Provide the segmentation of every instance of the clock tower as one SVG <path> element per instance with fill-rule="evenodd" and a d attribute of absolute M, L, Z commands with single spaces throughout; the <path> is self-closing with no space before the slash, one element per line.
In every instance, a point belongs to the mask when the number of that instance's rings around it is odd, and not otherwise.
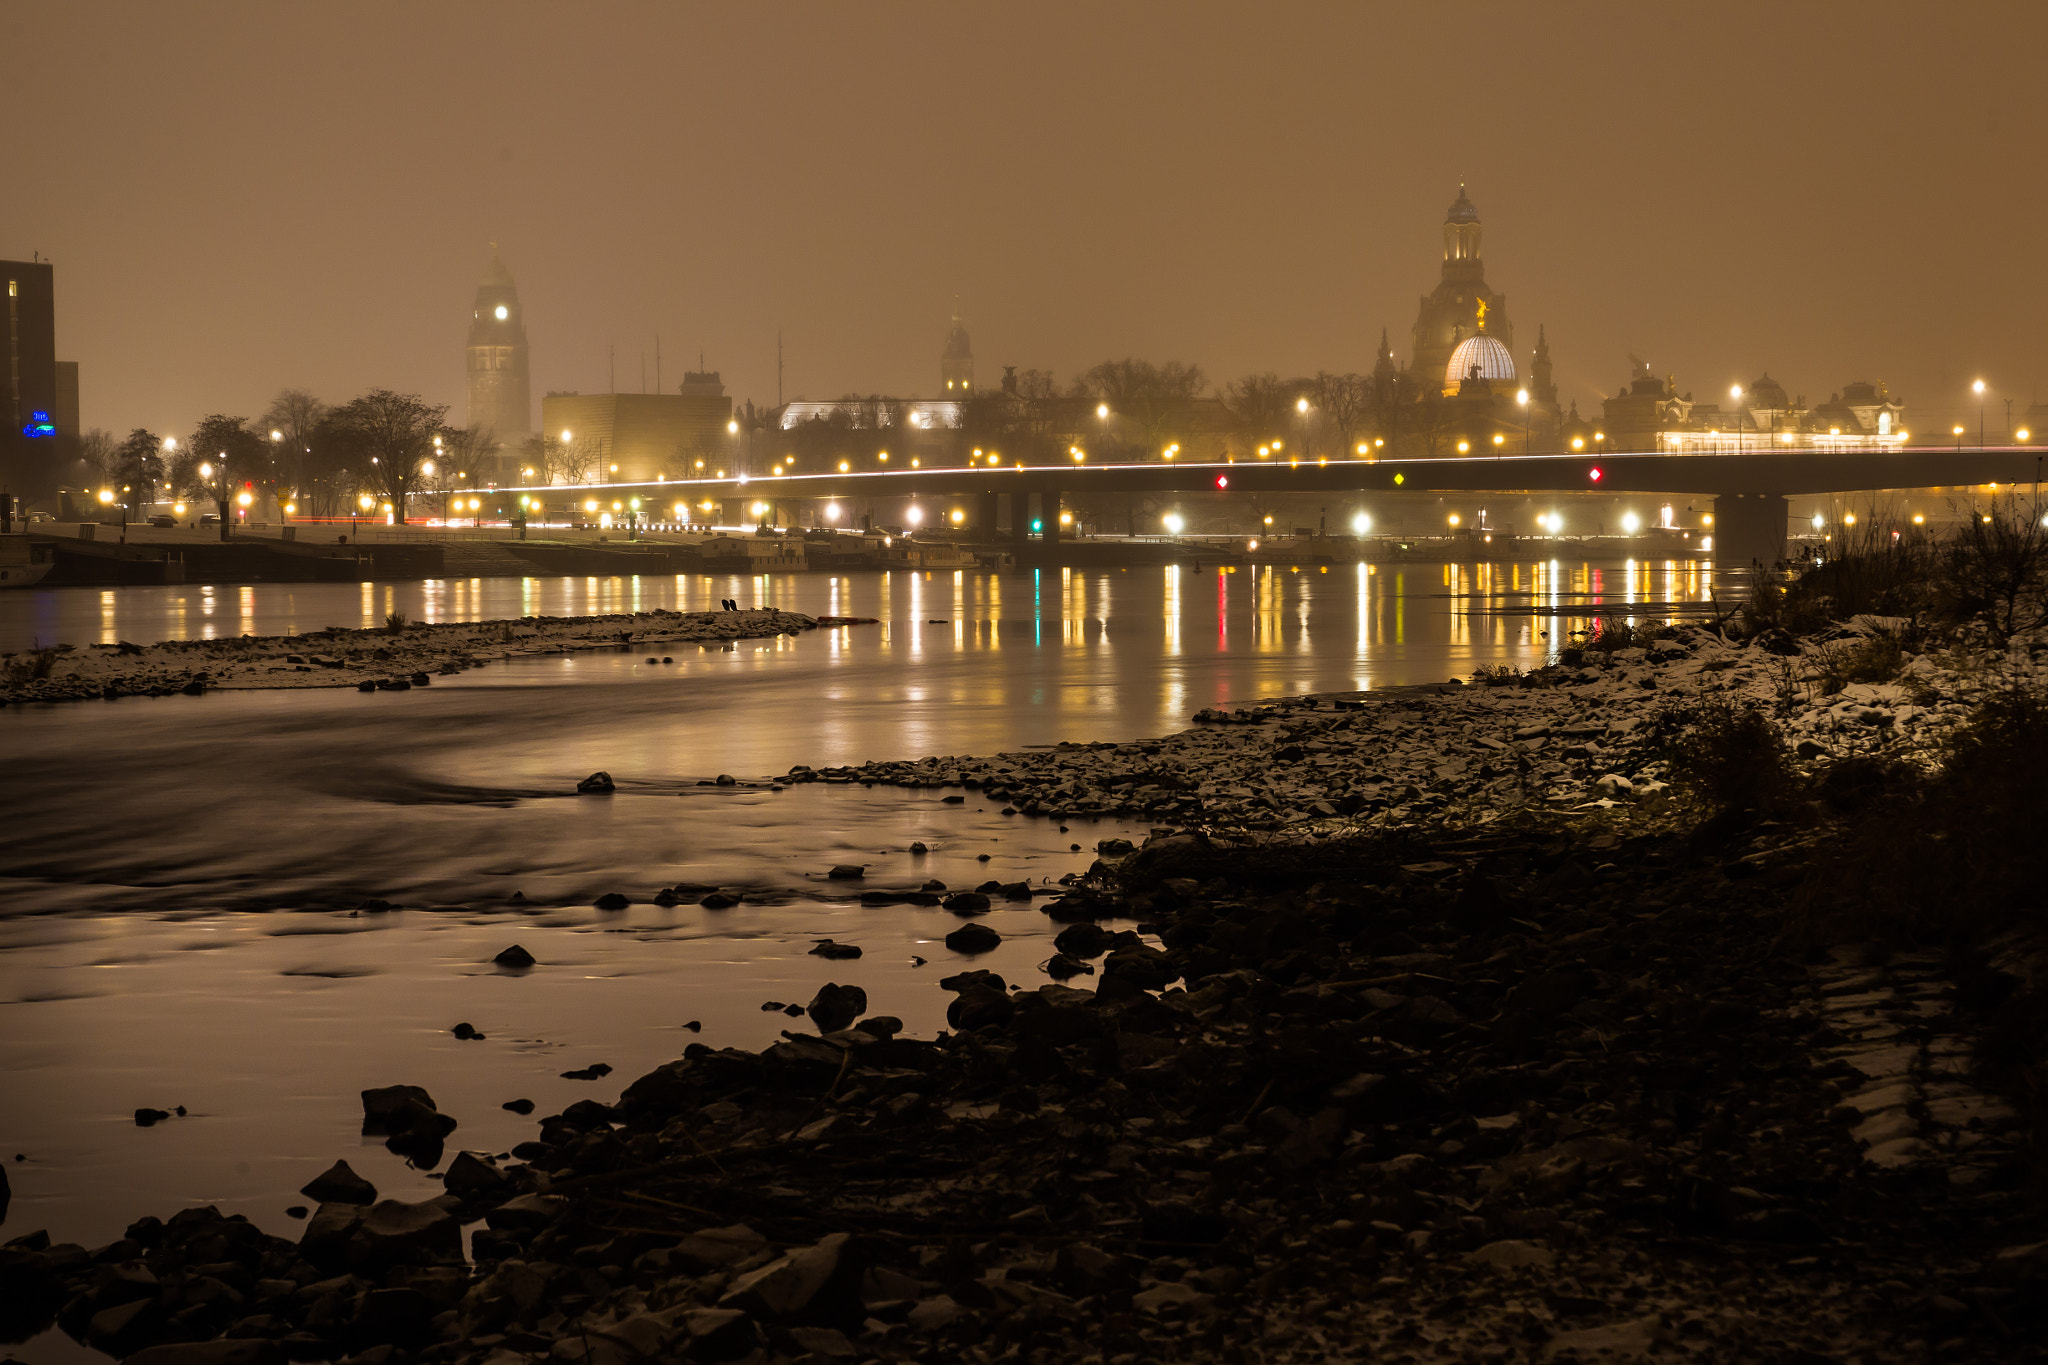
<path fill-rule="evenodd" d="M 516 287 L 493 242 L 489 261 L 477 288 L 467 343 L 467 421 L 471 427 L 488 431 L 490 447 L 515 449 L 532 434 L 527 338 Z"/>

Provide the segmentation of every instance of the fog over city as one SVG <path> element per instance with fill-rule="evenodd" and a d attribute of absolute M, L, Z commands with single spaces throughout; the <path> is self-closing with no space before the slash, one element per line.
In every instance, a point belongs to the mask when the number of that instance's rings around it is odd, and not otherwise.
<path fill-rule="evenodd" d="M 1487 218 L 1489 266 L 1529 341 L 1546 326 L 1561 397 L 1589 410 L 1628 381 L 1630 351 L 1705 395 L 1768 372 L 1817 402 L 1849 380 L 1882 382 L 1944 426 L 1978 373 L 2024 406 L 2048 376 L 2037 306 L 2048 271 L 2030 228 L 2048 208 L 2038 64 L 2048 20 L 2038 5 L 1238 5 L 1202 2 L 1167 6 L 720 7 L 649 5 L 9 5 L 0 15 L 10 65 L 0 117 L 14 131 L 0 255 L 57 262 L 60 354 L 79 361 L 85 425 L 186 432 L 203 412 L 255 412 L 286 385 L 336 400 L 376 385 L 417 393 L 461 416 L 465 311 L 492 239 L 518 278 L 533 343 L 533 393 L 651 385 L 657 335 L 668 383 L 701 353 L 736 398 L 773 404 L 780 331 L 787 397 L 933 392 L 932 361 L 957 300 L 988 376 L 1005 363 L 1070 375 L 1111 356 L 1191 361 L 1211 375 L 1368 370 L 1382 326 L 1398 343 L 1432 277 L 1440 215 L 1462 181 Z"/>

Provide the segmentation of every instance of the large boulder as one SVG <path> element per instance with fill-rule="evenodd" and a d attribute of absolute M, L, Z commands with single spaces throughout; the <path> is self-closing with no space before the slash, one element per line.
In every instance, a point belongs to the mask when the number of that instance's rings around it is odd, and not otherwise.
<path fill-rule="evenodd" d="M 820 989 L 806 1008 L 806 1012 L 821 1033 L 831 1033 L 848 1027 L 866 1011 L 868 1002 L 864 990 L 860 987 L 829 982 Z"/>

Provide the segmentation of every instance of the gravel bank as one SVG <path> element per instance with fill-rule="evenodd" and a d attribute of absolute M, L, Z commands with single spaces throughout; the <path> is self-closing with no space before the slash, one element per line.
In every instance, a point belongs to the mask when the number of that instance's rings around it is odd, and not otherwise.
<path fill-rule="evenodd" d="M 1969 1032 L 1937 958 L 1786 947 L 1787 898 L 1830 837 L 1825 826 L 1754 822 L 1729 835 L 1672 817 L 1663 756 L 1676 729 L 1716 692 L 1763 699 L 1810 765 L 1880 749 L 1923 757 L 1979 696 L 2033 678 L 2035 646 L 1898 659 L 1895 683 L 1844 683 L 1845 657 L 1881 638 L 1867 621 L 1825 640 L 1733 642 L 1696 630 L 1501 685 L 1301 699 L 1151 743 L 793 773 L 799 779 L 973 785 L 1027 813 L 1145 812 L 1163 825 L 1141 849 L 1105 842 L 1095 868 L 1038 908 L 1062 927 L 1047 974 L 1094 988 L 948 976 L 950 1031 L 921 1040 L 867 1011 L 856 959 L 777 1043 L 757 1053 L 699 1045 L 619 1090 L 541 1118 L 534 1138 L 505 1153 L 457 1153 L 461 1128 L 422 1091 L 365 1091 L 365 1128 L 445 1176 L 446 1194 L 417 1204 L 378 1199 L 347 1171 L 310 1172 L 304 1235 L 280 1239 L 201 1207 L 94 1250 L 23 1237 L 0 1251 L 0 1293 L 17 1333 L 53 1316 L 73 1335 L 150 1365 L 343 1358 L 369 1365 L 629 1365 L 668 1360 L 1056 1362 L 1414 1360 L 2008 1361 L 2035 1357 L 2048 1320 L 2048 1240 L 2017 1115 L 1976 1083 Z M 1144 937 L 1098 925 L 1135 917 Z"/>
<path fill-rule="evenodd" d="M 302 635 L 178 641 L 148 645 L 58 645 L 41 660 L 33 650 L 0 657 L 0 702 L 57 701 L 196 693 L 217 689 L 263 689 L 353 686 L 363 690 L 403 690 L 495 661 L 594 650 L 656 649 L 670 645 L 720 645 L 818 628 L 816 617 L 771 610 L 688 613 L 659 609 L 643 613 L 568 617 L 536 617 L 457 624 L 409 624 L 398 630 L 332 628 Z"/>

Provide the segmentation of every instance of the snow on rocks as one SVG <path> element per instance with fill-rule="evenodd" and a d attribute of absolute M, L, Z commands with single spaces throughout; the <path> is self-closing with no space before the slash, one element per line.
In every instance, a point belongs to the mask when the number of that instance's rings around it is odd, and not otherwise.
<path fill-rule="evenodd" d="M 1553 664 L 1525 677 L 1295 697 L 1236 710 L 1204 709 L 1188 731 L 1127 743 L 1089 743 L 979 757 L 953 755 L 791 771 L 785 781 L 959 789 L 1028 816 L 1133 815 L 1214 829 L 1335 831 L 1432 819 L 1484 825 L 1518 809 L 1614 807 L 1652 801 L 1668 789 L 1660 751 L 1705 699 L 1753 704 L 1769 716 L 1803 763 L 1884 751 L 1920 758 L 2005 679 L 2033 668 L 2026 646 L 1990 658 L 1951 653 L 1909 656 L 1894 682 L 1841 682 L 1832 637 L 1803 642 L 1777 632 L 1737 641 L 1705 627 L 1683 626 L 1644 647 L 1566 651 L 1574 665 Z M 1888 623 L 1862 618 L 1833 634 L 1860 641 Z"/>
<path fill-rule="evenodd" d="M 216 689 L 356 687 L 362 690 L 405 690 L 497 660 L 598 650 L 635 650 L 657 643 L 729 644 L 740 639 L 767 638 L 816 628 L 817 620 L 804 614 L 769 610 L 688 613 L 657 608 L 641 613 L 406 625 L 401 630 L 332 628 L 302 635 L 168 641 L 144 647 L 127 644 L 56 645 L 45 677 L 33 678 L 34 668 L 17 666 L 29 653 L 0 656 L 0 702 L 53 701 L 201 692 Z"/>

